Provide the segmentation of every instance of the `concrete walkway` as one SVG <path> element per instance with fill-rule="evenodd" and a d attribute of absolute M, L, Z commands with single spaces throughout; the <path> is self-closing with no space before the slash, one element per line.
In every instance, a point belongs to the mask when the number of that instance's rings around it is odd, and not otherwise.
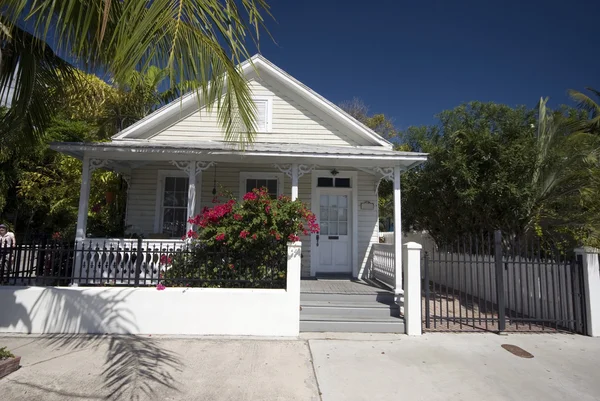
<path fill-rule="evenodd" d="M 45 338 L 28 336 L 10 337 L 0 336 L 0 344 L 7 346 L 14 354 L 22 357 L 21 369 L 0 380 L 0 401 L 35 400 L 53 401 L 110 399 L 127 400 L 295 400 L 302 401 L 319 400 L 318 392 L 308 346 L 305 341 L 287 340 L 274 340 L 174 339 L 143 337 L 110 337 L 64 336 Z"/>
<path fill-rule="evenodd" d="M 323 401 L 432 400 L 596 400 L 600 399 L 600 375 L 597 370 L 600 359 L 600 339 L 580 336 L 540 334 L 518 334 L 506 336 L 491 334 L 446 334 L 437 333 L 416 337 L 347 336 L 309 340 Z M 525 359 L 514 355 L 502 348 L 501 344 L 514 344 L 533 354 L 535 358 Z"/>
<path fill-rule="evenodd" d="M 20 400 L 92 400 L 96 399 L 183 400 L 345 400 L 538 400 L 600 400 L 600 380 L 597 372 L 600 359 L 600 340 L 581 336 L 538 334 L 499 336 L 492 334 L 435 334 L 417 337 L 383 334 L 306 334 L 299 340 L 270 340 L 183 338 L 61 336 L 53 337 L 17 336 L 0 336 L 0 346 L 8 346 L 14 353 L 23 357 L 21 369 L 0 381 L 0 397 L 1 401 Z M 533 359 L 523 359 L 501 348 L 501 344 L 514 344 L 533 354 Z"/>

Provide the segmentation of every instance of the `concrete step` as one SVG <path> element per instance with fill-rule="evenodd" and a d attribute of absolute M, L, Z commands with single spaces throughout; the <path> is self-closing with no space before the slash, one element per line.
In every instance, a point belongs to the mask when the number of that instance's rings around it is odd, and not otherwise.
<path fill-rule="evenodd" d="M 394 293 L 382 291 L 377 293 L 350 294 L 348 293 L 301 293 L 300 300 L 301 304 L 305 302 L 316 301 L 324 301 L 344 303 L 350 302 L 353 303 L 358 303 L 362 302 L 367 303 L 371 302 L 388 303 L 394 303 Z"/>
<path fill-rule="evenodd" d="M 395 304 L 388 304 L 373 302 L 366 303 L 364 302 L 349 302 L 345 303 L 326 301 L 307 301 L 301 304 L 301 320 L 304 315 L 310 315 L 327 317 L 328 316 L 344 316 L 350 318 L 367 318 L 371 317 L 374 318 L 379 317 L 383 318 L 390 317 L 400 317 L 400 308 Z"/>
<path fill-rule="evenodd" d="M 391 317 L 387 318 L 370 318 L 350 319 L 344 316 L 330 316 L 323 318 L 319 316 L 311 315 L 304 315 L 300 321 L 300 332 L 352 332 L 375 333 L 405 333 L 404 319 Z"/>

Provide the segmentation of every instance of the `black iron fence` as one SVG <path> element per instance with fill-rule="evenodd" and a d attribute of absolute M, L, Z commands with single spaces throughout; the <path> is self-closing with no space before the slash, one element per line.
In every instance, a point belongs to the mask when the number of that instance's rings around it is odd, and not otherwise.
<path fill-rule="evenodd" d="M 447 246 L 439 247 L 424 253 L 423 264 L 423 313 L 425 330 L 448 331 L 562 331 L 586 333 L 586 317 L 582 260 L 549 244 L 530 239 L 504 239 L 500 230 L 492 234 L 465 238 Z"/>
<path fill-rule="evenodd" d="M 81 243 L 46 241 L 17 244 L 13 247 L 7 246 L 0 247 L 0 285 L 51 286 L 150 286 L 232 288 L 286 288 L 287 255 L 284 247 L 278 252 L 272 252 L 267 258 L 250 253 L 234 252 L 224 248 L 216 251 L 207 249 L 200 244 L 187 244 L 182 241 L 159 241 L 136 239 L 118 239 L 114 240 L 87 240 Z"/>

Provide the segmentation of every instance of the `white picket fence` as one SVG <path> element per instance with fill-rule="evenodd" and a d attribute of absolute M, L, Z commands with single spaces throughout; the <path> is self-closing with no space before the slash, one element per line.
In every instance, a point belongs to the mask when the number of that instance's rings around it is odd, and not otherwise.
<path fill-rule="evenodd" d="M 372 245 L 372 268 L 371 266 L 372 277 L 388 285 L 393 288 L 396 284 L 395 279 L 395 250 L 393 242 L 391 243 L 377 243 Z"/>

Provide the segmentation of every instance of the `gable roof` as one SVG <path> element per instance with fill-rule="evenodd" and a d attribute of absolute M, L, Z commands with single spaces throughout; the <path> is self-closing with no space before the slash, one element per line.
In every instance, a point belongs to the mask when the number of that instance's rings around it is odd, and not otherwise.
<path fill-rule="evenodd" d="M 310 102 L 322 112 L 326 114 L 343 129 L 351 132 L 365 139 L 374 146 L 381 146 L 391 150 L 394 146 L 375 132 L 358 121 L 340 108 L 317 93 L 269 61 L 261 55 L 257 54 L 240 65 L 241 72 L 246 77 L 257 71 L 262 78 L 266 76 L 280 84 L 290 93 Z M 198 104 L 196 92 L 192 92 L 160 108 L 136 123 L 115 135 L 112 139 L 117 140 L 137 139 L 149 131 L 160 132 L 172 124 L 174 119 L 179 120 L 198 110 Z"/>

